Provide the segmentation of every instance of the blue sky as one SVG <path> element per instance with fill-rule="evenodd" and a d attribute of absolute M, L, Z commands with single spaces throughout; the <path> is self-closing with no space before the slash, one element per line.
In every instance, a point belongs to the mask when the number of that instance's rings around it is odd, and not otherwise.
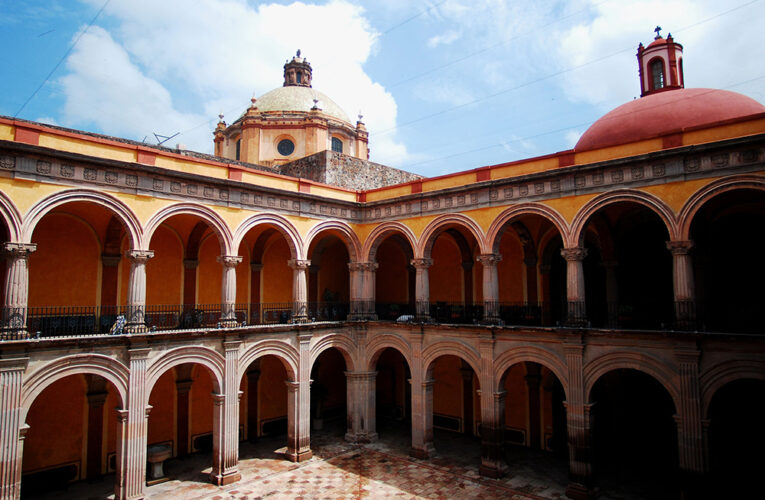
<path fill-rule="evenodd" d="M 684 65 L 687 87 L 728 88 L 765 103 L 765 68 L 763 64 L 765 0 L 649 0 L 481 0 L 260 2 L 240 0 L 109 0 L 0 1 L 0 65 L 3 69 L 0 114 L 154 143 L 154 133 L 167 136 L 180 132 L 168 145 L 181 143 L 196 151 L 212 152 L 212 131 L 221 111 L 230 123 L 248 106 L 250 98 L 282 85 L 282 65 L 299 48 L 314 68 L 314 87 L 333 98 L 354 119 L 360 110 L 370 132 L 371 160 L 431 176 L 555 152 L 572 147 L 586 127 L 610 109 L 640 95 L 635 54 L 638 43 L 650 44 L 657 24 L 684 46 Z"/>

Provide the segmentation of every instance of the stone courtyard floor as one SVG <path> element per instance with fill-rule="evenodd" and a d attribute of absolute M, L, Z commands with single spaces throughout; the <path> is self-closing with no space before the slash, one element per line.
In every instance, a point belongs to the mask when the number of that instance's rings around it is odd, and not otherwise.
<path fill-rule="evenodd" d="M 197 499 L 201 500 L 256 499 L 354 499 L 358 498 L 507 499 L 519 500 L 564 498 L 568 478 L 566 461 L 554 458 L 550 454 L 523 449 L 509 450 L 507 454 L 508 474 L 500 480 L 479 477 L 480 447 L 478 439 L 436 430 L 435 441 L 437 453 L 433 458 L 422 460 L 409 458 L 409 433 L 398 430 L 381 431 L 380 440 L 370 444 L 356 445 L 344 441 L 342 431 L 329 429 L 312 434 L 313 458 L 298 465 L 283 459 L 285 437 L 263 438 L 254 443 L 242 442 L 240 448 L 241 481 L 219 488 L 208 481 L 207 476 L 211 470 L 211 455 L 199 454 L 166 462 L 165 471 L 168 481 L 145 487 L 146 499 Z M 91 499 L 113 498 L 113 474 L 95 482 L 82 482 L 71 485 L 67 490 L 52 492 L 44 497 L 62 499 Z M 633 500 L 644 496 L 631 494 L 603 494 L 601 498 Z"/>

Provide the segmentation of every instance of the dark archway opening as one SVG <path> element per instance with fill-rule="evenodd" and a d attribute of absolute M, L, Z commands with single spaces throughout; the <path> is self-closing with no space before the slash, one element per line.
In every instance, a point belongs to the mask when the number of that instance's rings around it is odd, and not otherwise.
<path fill-rule="evenodd" d="M 679 493 L 677 482 L 678 477 L 677 438 L 674 403 L 665 388 L 654 378 L 642 372 L 631 369 L 617 369 L 602 376 L 592 389 L 592 438 L 595 475 L 604 492 L 616 494 L 623 492 L 643 494 L 650 498 L 676 498 Z"/>
<path fill-rule="evenodd" d="M 380 355 L 376 364 L 376 418 L 378 437 L 383 440 L 399 438 L 406 440 L 405 446 L 410 443 L 411 429 L 411 386 L 409 382 L 411 375 L 408 365 L 403 355 L 394 348 L 386 348 Z"/>
<path fill-rule="evenodd" d="M 347 386 L 345 372 L 347 368 L 345 360 L 341 352 L 335 348 L 330 348 L 321 353 L 314 363 L 311 372 L 311 432 L 316 439 L 322 435 L 335 437 L 342 436 L 346 433 L 347 397 Z"/>
<path fill-rule="evenodd" d="M 743 379 L 728 383 L 715 394 L 710 405 L 709 416 L 710 421 L 708 434 L 709 466 L 712 491 L 715 498 L 754 498 L 762 496 L 761 474 L 765 467 L 765 456 L 762 452 L 765 448 L 765 381 L 750 379 Z"/>

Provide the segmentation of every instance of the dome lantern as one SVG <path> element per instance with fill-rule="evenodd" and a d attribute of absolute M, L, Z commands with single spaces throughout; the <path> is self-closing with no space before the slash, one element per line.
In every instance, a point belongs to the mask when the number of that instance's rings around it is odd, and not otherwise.
<path fill-rule="evenodd" d="M 311 66 L 306 59 L 301 57 L 301 51 L 297 50 L 296 54 L 291 61 L 286 62 L 284 66 L 284 87 L 293 86 L 312 87 L 311 83 L 312 77 L 312 70 Z"/>
<path fill-rule="evenodd" d="M 641 88 L 641 97 L 658 92 L 675 89 L 684 88 L 684 81 L 682 57 L 683 46 L 675 42 L 670 33 L 665 40 L 660 33 L 661 27 L 657 26 L 655 30 L 656 34 L 655 40 L 646 47 L 640 42 L 637 53 Z"/>

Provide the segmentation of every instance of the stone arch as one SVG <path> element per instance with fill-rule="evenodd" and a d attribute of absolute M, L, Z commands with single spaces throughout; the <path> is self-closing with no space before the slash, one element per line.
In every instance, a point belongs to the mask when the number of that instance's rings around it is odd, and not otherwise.
<path fill-rule="evenodd" d="M 89 202 L 102 206 L 116 215 L 123 224 L 129 237 L 132 249 L 142 249 L 144 244 L 142 227 L 138 219 L 131 209 L 118 199 L 108 194 L 96 191 L 81 189 L 72 189 L 53 194 L 36 203 L 27 213 L 24 220 L 20 236 L 23 243 L 30 243 L 35 228 L 41 219 L 54 208 L 70 202 Z"/>
<path fill-rule="evenodd" d="M 365 261 L 376 261 L 376 253 L 379 246 L 387 237 L 393 234 L 401 234 L 409 243 L 413 253 L 417 247 L 417 240 L 414 234 L 408 226 L 396 221 L 386 222 L 374 228 L 367 238 L 362 249 L 361 258 Z"/>
<path fill-rule="evenodd" d="M 702 401 L 702 418 L 707 418 L 710 405 L 716 393 L 727 384 L 734 381 L 742 379 L 753 379 L 765 381 L 765 361 L 755 360 L 740 360 L 731 360 L 720 363 L 703 372 L 700 377 L 700 386 Z"/>
<path fill-rule="evenodd" d="M 723 193 L 734 190 L 747 189 L 765 191 L 765 177 L 754 175 L 742 175 L 717 180 L 697 190 L 686 202 L 680 211 L 678 218 L 679 235 L 679 239 L 684 240 L 690 239 L 690 229 L 696 214 L 705 204 L 713 198 Z"/>
<path fill-rule="evenodd" d="M 436 238 L 447 225 L 456 225 L 467 229 L 474 237 L 478 245 L 479 253 L 485 253 L 488 251 L 485 238 L 482 230 L 476 221 L 469 217 L 463 214 L 445 214 L 437 217 L 427 225 L 421 236 L 415 251 L 415 258 L 429 258 L 433 246 Z"/>
<path fill-rule="evenodd" d="M 480 366 L 480 355 L 472 346 L 458 341 L 441 341 L 423 350 L 422 355 L 423 371 L 426 381 L 430 376 L 432 370 L 434 361 L 441 356 L 448 355 L 455 356 L 468 363 L 480 380 L 481 375 Z"/>
<path fill-rule="evenodd" d="M 337 232 L 341 239 L 345 243 L 349 256 L 351 262 L 357 262 L 362 253 L 360 241 L 349 225 L 341 221 L 332 220 L 322 222 L 317 224 L 310 229 L 305 239 L 304 249 L 305 255 L 303 258 L 307 259 L 309 250 L 313 241 L 322 233 L 328 231 L 333 231 Z"/>
<path fill-rule="evenodd" d="M 224 371 L 225 361 L 222 355 L 210 348 L 198 346 L 186 346 L 172 349 L 164 353 L 159 357 L 151 362 L 146 371 L 146 382 L 145 399 L 144 404 L 148 405 L 149 398 L 152 390 L 158 379 L 168 370 L 176 366 L 186 363 L 195 363 L 204 366 L 210 372 L 214 388 L 220 395 L 223 391 Z"/>
<path fill-rule="evenodd" d="M 567 241 L 569 233 L 569 227 L 562 215 L 555 210 L 545 205 L 537 203 L 523 203 L 509 208 L 501 213 L 492 223 L 487 233 L 486 239 L 487 247 L 494 253 L 499 253 L 499 246 L 503 229 L 515 219 L 527 215 L 538 215 L 551 223 L 557 230 L 564 242 Z"/>
<path fill-rule="evenodd" d="M 390 333 L 375 335 L 374 339 L 365 347 L 368 354 L 365 364 L 367 371 L 374 371 L 374 367 L 383 351 L 387 348 L 391 348 L 397 351 L 403 356 L 409 367 L 410 371 L 412 370 L 411 346 L 403 337 Z"/>
<path fill-rule="evenodd" d="M 353 340 L 346 335 L 335 333 L 326 336 L 318 340 L 315 344 L 311 346 L 310 353 L 310 365 L 313 369 L 314 364 L 320 354 L 330 348 L 337 348 L 345 360 L 347 371 L 355 371 L 356 364 L 354 358 L 354 354 L 356 351 L 356 346 Z"/>
<path fill-rule="evenodd" d="M 4 221 L 9 233 L 9 242 L 19 242 L 19 239 L 22 232 L 22 226 L 21 217 L 14 203 L 4 193 L 0 191 L 0 216 Z"/>
<path fill-rule="evenodd" d="M 233 248 L 233 237 L 225 221 L 214 211 L 202 205 L 191 203 L 178 203 L 164 208 L 155 213 L 147 223 L 144 237 L 147 248 L 151 241 L 153 235 L 157 228 L 167 219 L 173 216 L 183 214 L 192 215 L 200 218 L 208 224 L 216 234 L 219 240 L 221 251 L 221 255 L 234 255 L 238 248 Z"/>
<path fill-rule="evenodd" d="M 114 385 L 120 398 L 120 404 L 124 410 L 127 399 L 129 371 L 125 365 L 109 356 L 92 353 L 77 354 L 61 357 L 39 368 L 24 381 L 21 395 L 22 421 L 26 420 L 26 414 L 37 396 L 47 387 L 57 381 L 70 375 L 85 374 L 90 374 L 102 377 Z"/>
<path fill-rule="evenodd" d="M 506 373 L 513 365 L 524 362 L 534 362 L 546 368 L 557 377 L 562 386 L 567 398 L 569 393 L 569 385 L 567 368 L 565 362 L 553 352 L 534 346 L 523 346 L 515 348 L 511 348 L 505 351 L 494 360 L 494 376 L 496 387 L 501 387 L 502 380 Z"/>
<path fill-rule="evenodd" d="M 596 382 L 607 373 L 619 369 L 634 369 L 651 376 L 663 386 L 672 399 L 676 412 L 680 411 L 680 392 L 674 381 L 676 374 L 675 370 L 665 362 L 647 354 L 635 352 L 616 352 L 602 355 L 588 362 L 584 367 L 584 393 L 586 402 L 590 402 L 592 390 Z"/>
<path fill-rule="evenodd" d="M 240 357 L 238 371 L 237 380 L 241 380 L 249 366 L 253 362 L 257 359 L 267 355 L 273 355 L 281 361 L 287 373 L 288 379 L 292 381 L 297 381 L 297 376 L 299 368 L 299 354 L 294 347 L 285 342 L 277 340 L 263 340 L 247 347 Z"/>
<path fill-rule="evenodd" d="M 639 204 L 648 208 L 658 215 L 665 225 L 670 240 L 675 240 L 678 233 L 676 219 L 672 210 L 664 201 L 652 194 L 635 190 L 624 189 L 603 193 L 597 196 L 581 207 L 573 219 L 568 236 L 564 241 L 569 248 L 583 245 L 584 230 L 592 215 L 604 207 L 621 202 L 629 202 Z"/>
<path fill-rule="evenodd" d="M 237 251 L 247 232 L 258 225 L 266 225 L 273 226 L 277 231 L 283 235 L 290 249 L 291 259 L 300 259 L 304 252 L 303 251 L 302 241 L 299 233 L 292 223 L 283 217 L 275 214 L 266 214 L 264 213 L 251 216 L 241 223 L 234 233 L 232 248 Z"/>

